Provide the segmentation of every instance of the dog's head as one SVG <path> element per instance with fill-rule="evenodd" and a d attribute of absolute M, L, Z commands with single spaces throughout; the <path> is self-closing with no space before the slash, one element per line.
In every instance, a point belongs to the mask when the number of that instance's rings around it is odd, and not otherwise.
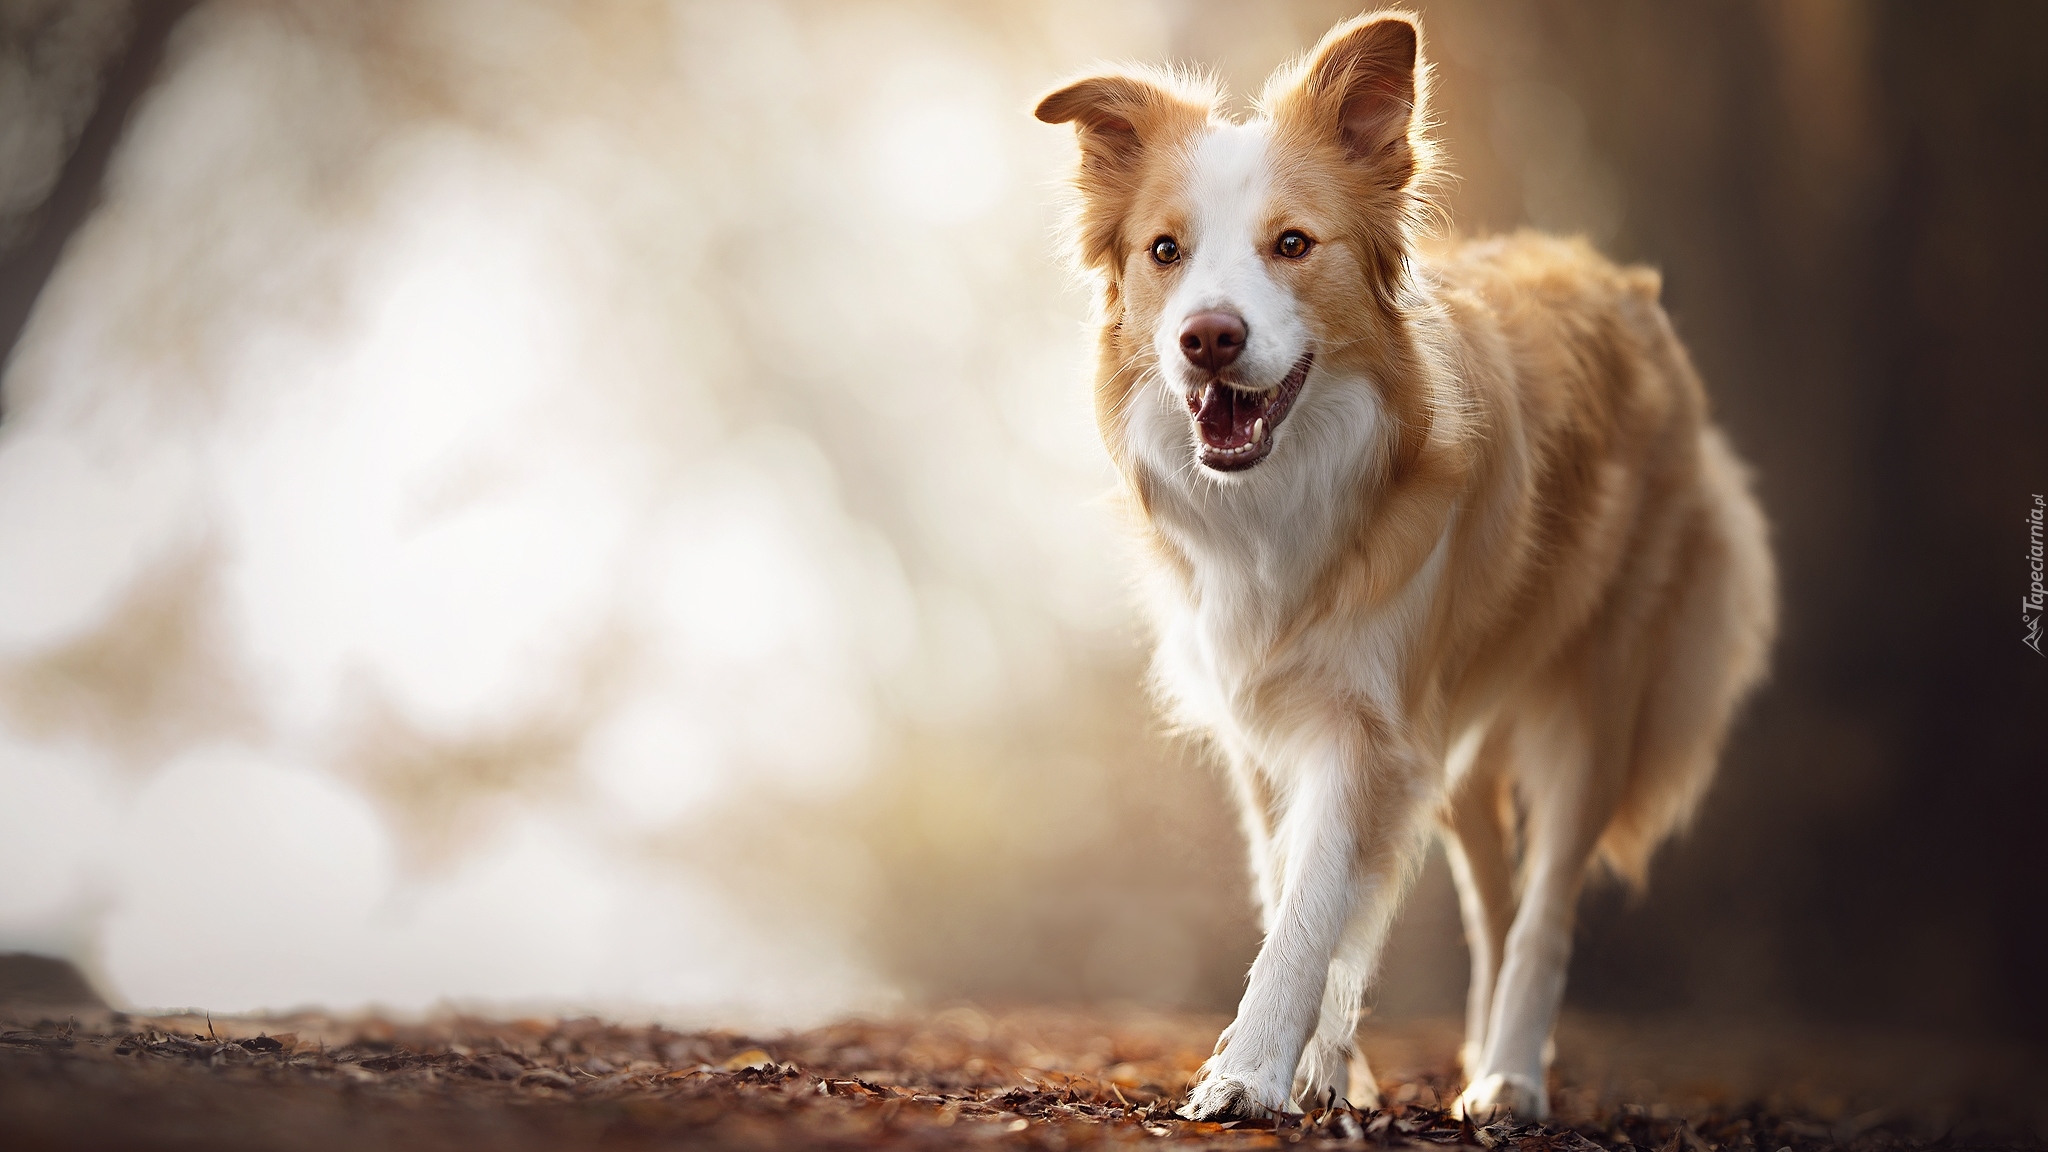
<path fill-rule="evenodd" d="M 1039 120 L 1077 125 L 1081 152 L 1074 234 L 1079 261 L 1101 279 L 1107 311 L 1097 412 L 1115 452 L 1134 406 L 1162 399 L 1184 411 L 1186 449 L 1213 476 L 1241 472 L 1264 461 L 1287 435 L 1285 420 L 1324 379 L 1369 379 L 1375 348 L 1391 338 L 1432 148 L 1422 129 L 1425 81 L 1416 22 L 1406 14 L 1384 12 L 1338 25 L 1309 56 L 1269 80 L 1256 119 L 1236 124 L 1216 114 L 1217 93 L 1189 77 L 1143 70 L 1119 71 L 1078 80 L 1046 96 L 1035 110 Z"/>

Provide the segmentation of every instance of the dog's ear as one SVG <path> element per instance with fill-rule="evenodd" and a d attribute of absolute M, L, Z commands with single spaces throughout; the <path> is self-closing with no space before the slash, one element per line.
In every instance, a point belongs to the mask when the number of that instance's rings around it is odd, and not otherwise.
<path fill-rule="evenodd" d="M 1123 219 L 1137 191 L 1145 155 L 1204 126 L 1215 97 L 1194 91 L 1190 80 L 1136 71 L 1095 75 L 1067 84 L 1044 97 L 1035 108 L 1035 117 L 1049 124 L 1075 123 L 1082 156 L 1074 180 L 1080 199 L 1077 225 L 1081 261 L 1088 266 L 1108 271 L 1123 263 L 1118 237 Z"/>
<path fill-rule="evenodd" d="M 1423 160 L 1423 108 L 1428 70 L 1422 60 L 1418 22 L 1408 13 L 1386 12 L 1356 18 L 1334 27 L 1295 73 L 1275 77 L 1275 83 L 1289 88 L 1273 102 L 1279 118 L 1303 123 L 1316 133 L 1336 140 L 1353 161 L 1368 168 L 1375 183 L 1396 190 L 1413 183 Z"/>
<path fill-rule="evenodd" d="M 1080 79 L 1051 92 L 1040 100 L 1033 115 L 1047 124 L 1076 123 L 1084 154 L 1098 155 L 1106 162 L 1119 163 L 1132 159 L 1142 143 L 1137 129 L 1139 122 L 1153 120 L 1155 107 L 1171 101 L 1171 94 L 1141 75 L 1107 74 Z"/>

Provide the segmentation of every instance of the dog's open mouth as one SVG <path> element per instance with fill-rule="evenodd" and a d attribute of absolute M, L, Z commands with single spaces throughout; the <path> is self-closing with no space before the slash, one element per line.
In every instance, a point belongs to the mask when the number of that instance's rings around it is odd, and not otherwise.
<path fill-rule="evenodd" d="M 1219 471 L 1237 471 L 1253 467 L 1271 451 L 1274 433 L 1300 393 L 1314 356 L 1306 353 L 1273 391 L 1248 391 L 1217 380 L 1187 394 L 1188 407 L 1195 420 L 1201 464 Z"/>

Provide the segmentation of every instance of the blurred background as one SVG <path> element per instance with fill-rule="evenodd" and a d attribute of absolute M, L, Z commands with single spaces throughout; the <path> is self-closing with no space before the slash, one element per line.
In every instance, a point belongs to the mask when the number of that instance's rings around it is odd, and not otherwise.
<path fill-rule="evenodd" d="M 1038 92 L 1102 58 L 1209 66 L 1242 96 L 1356 5 L 1175 0 L 982 4 L 0 0 L 0 949 L 71 956 L 120 1004 L 214 1009 L 536 1007 L 787 1025 L 911 1002 L 1116 1002 L 1227 1012 L 1257 943 L 1236 833 L 1213 767 L 1160 732 L 1139 690 L 1144 655 L 1087 400 L 1089 294 L 1059 266 L 1053 200 L 1073 142 L 1026 114 Z M 1787 608 L 1773 683 L 1745 715 L 1701 819 L 1658 857 L 1646 901 L 1603 888 L 1587 900 L 1569 994 L 1579 1008 L 1640 1018 L 1763 1019 L 2046 1044 L 2048 664 L 2021 644 L 2031 499 L 2048 490 L 2046 8 L 1805 2 L 1421 4 L 1461 235 L 1527 226 L 1585 234 L 1613 256 L 1651 264 L 1774 520 Z M 1466 967 L 1447 873 L 1434 857 L 1396 933 L 1375 1010 L 1388 1018 L 1458 1012 Z"/>

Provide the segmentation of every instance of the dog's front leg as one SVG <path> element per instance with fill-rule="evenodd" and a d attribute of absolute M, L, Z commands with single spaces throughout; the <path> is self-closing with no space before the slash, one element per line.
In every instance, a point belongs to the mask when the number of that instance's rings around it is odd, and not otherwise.
<path fill-rule="evenodd" d="M 1300 759 L 1282 789 L 1282 812 L 1274 830 L 1282 866 L 1278 899 L 1267 911 L 1268 934 L 1253 964 L 1235 1020 L 1224 1033 L 1181 1113 L 1191 1119 L 1211 1119 L 1228 1115 L 1259 1115 L 1287 1108 L 1296 1066 L 1317 1023 L 1333 954 L 1357 906 L 1361 791 L 1367 776 L 1360 763 L 1361 750 L 1333 740 Z"/>

